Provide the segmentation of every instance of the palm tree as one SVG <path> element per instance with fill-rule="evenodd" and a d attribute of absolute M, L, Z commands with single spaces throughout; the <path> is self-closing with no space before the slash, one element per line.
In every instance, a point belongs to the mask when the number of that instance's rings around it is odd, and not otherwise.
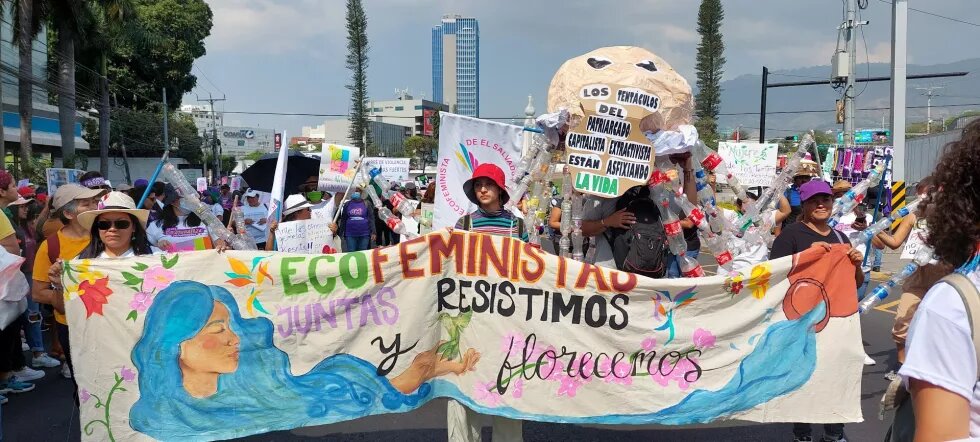
<path fill-rule="evenodd" d="M 5 136 L 4 126 L 1 119 L 0 122 L 0 170 L 6 170 L 6 161 Z M 8 17 L 7 11 L 8 4 L 8 0 L 0 0 L 0 17 L 4 18 Z M 3 92 L 2 88 L 3 82 L 1 80 L 0 82 L 0 118 L 2 118 L 3 109 L 2 102 Z M 2 53 L 3 43 L 0 41 L 0 60 L 2 60 Z M 2 79 L 2 74 L 0 74 L 0 80 Z"/>
<path fill-rule="evenodd" d="M 12 41 L 17 45 L 19 54 L 18 87 L 18 109 L 20 120 L 20 177 L 29 177 L 31 173 L 32 143 L 32 132 L 33 96 L 35 80 L 33 73 L 33 42 L 41 28 L 39 14 L 35 14 L 36 0 L 14 0 L 14 8 L 16 12 L 13 23 Z"/>
<path fill-rule="evenodd" d="M 75 153 L 75 144 L 74 129 L 76 114 L 75 46 L 82 39 L 84 31 L 83 21 L 90 16 L 86 13 L 84 0 L 47 0 L 49 21 L 57 33 L 58 73 L 58 101 L 62 156 L 65 167 L 70 167 L 74 163 Z"/>

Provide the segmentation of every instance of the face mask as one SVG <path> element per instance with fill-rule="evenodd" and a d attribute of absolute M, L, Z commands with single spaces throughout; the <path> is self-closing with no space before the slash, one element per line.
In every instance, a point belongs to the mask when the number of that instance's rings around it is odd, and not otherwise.
<path fill-rule="evenodd" d="M 181 198 L 176 206 L 175 205 L 176 213 L 180 216 L 184 216 L 188 215 L 194 211 L 190 206 L 190 204 L 185 198 Z"/>
<path fill-rule="evenodd" d="M 359 200 L 361 197 L 361 193 L 359 192 L 353 192 L 351 196 L 351 199 L 355 200 Z"/>
<path fill-rule="evenodd" d="M 321 191 L 312 191 L 305 194 L 308 201 L 312 203 L 318 203 L 322 200 L 323 196 L 323 192 Z"/>

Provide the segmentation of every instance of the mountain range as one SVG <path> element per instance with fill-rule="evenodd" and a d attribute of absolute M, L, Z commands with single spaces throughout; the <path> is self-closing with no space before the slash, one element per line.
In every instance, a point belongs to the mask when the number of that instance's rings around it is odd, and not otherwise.
<path fill-rule="evenodd" d="M 835 90 L 829 83 L 830 66 L 815 66 L 790 70 L 770 71 L 769 84 L 791 82 L 829 80 L 825 85 L 769 88 L 767 100 L 766 138 L 785 136 L 809 130 L 839 130 L 843 127 L 835 122 L 835 101 L 841 97 L 842 89 Z M 931 73 L 970 72 L 967 76 L 913 80 L 907 80 L 907 123 L 926 121 L 927 92 L 916 88 L 943 87 L 933 91 L 931 116 L 934 122 L 971 110 L 980 110 L 980 57 L 945 64 L 923 65 L 908 65 L 908 75 Z M 758 138 L 761 82 L 761 66 L 759 75 L 744 75 L 722 82 L 721 111 L 719 118 L 719 131 L 730 132 L 739 127 Z M 890 81 L 856 83 L 856 128 L 876 129 L 889 126 Z M 858 78 L 890 76 L 890 65 L 886 63 L 859 63 L 856 68 Z M 796 112 L 801 110 L 824 110 L 828 112 Z"/>

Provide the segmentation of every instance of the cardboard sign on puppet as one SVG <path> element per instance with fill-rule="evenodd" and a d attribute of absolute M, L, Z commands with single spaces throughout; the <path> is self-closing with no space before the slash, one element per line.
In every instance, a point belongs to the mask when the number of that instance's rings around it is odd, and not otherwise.
<path fill-rule="evenodd" d="M 598 49 L 565 62 L 556 73 L 549 88 L 548 107 L 552 112 L 565 107 L 571 116 L 565 141 L 567 166 L 574 179 L 575 189 L 581 192 L 607 198 L 619 196 L 631 187 L 646 184 L 652 171 L 657 149 L 645 134 L 663 130 L 672 131 L 690 123 L 693 103 L 690 85 L 665 60 L 642 48 L 618 46 Z"/>

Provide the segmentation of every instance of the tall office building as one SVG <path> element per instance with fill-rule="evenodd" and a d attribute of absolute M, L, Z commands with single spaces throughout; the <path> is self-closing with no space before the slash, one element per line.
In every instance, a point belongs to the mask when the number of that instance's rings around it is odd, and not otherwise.
<path fill-rule="evenodd" d="M 479 28 L 476 18 L 465 18 L 459 15 L 445 15 L 442 19 L 441 25 L 432 28 L 432 61 L 433 101 L 448 105 L 451 111 L 463 115 L 479 117 Z"/>

